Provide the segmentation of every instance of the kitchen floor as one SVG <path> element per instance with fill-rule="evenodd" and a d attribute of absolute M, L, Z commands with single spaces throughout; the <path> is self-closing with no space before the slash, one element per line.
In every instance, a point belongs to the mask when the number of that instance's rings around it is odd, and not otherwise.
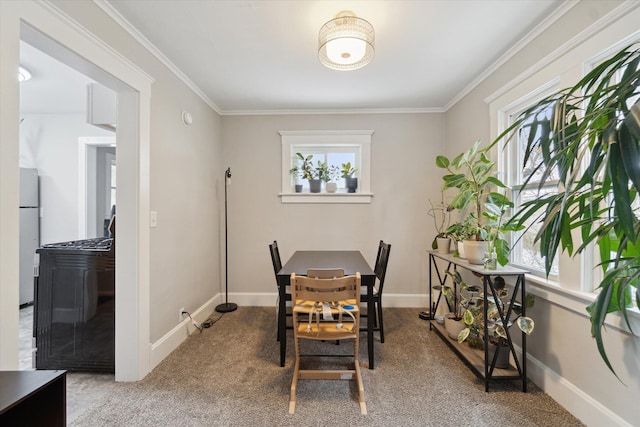
<path fill-rule="evenodd" d="M 32 339 L 33 331 L 33 305 L 20 309 L 19 320 L 19 370 L 29 370 L 34 369 L 34 363 L 32 355 L 33 353 Z"/>
<path fill-rule="evenodd" d="M 67 424 L 71 423 L 80 415 L 100 399 L 115 383 L 113 374 L 92 373 L 78 372 L 67 372 Z M 33 306 L 29 306 L 20 309 L 19 324 L 19 370 L 31 370 L 35 369 L 35 362 L 32 343 L 33 327 Z"/>

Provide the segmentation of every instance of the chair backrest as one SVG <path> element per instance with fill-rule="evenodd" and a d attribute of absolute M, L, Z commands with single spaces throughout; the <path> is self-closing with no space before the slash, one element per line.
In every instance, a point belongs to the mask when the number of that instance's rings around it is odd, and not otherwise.
<path fill-rule="evenodd" d="M 290 282 L 291 282 L 292 296 L 294 301 L 308 301 L 321 302 L 348 301 L 348 304 L 359 305 L 361 280 L 360 273 L 354 275 L 346 276 L 340 278 L 322 279 L 311 278 L 303 276 L 297 276 L 293 272 Z"/>
<path fill-rule="evenodd" d="M 310 278 L 323 279 L 328 279 L 344 277 L 344 269 L 340 268 L 324 268 L 320 269 L 310 268 L 307 272 L 306 276 Z"/>
<path fill-rule="evenodd" d="M 277 241 L 274 240 L 272 244 L 269 245 L 270 253 L 272 261 L 275 276 L 277 277 L 278 272 L 282 269 L 282 265 L 278 248 Z"/>
<path fill-rule="evenodd" d="M 377 292 L 380 296 L 382 294 L 386 273 L 387 266 L 390 252 L 391 248 L 391 245 L 383 242 L 384 241 L 380 240 L 374 271 L 379 283 L 378 282 Z"/>

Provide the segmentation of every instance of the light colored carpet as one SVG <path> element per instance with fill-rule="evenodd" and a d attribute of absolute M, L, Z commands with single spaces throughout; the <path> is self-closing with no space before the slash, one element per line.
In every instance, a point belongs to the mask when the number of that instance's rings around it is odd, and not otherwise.
<path fill-rule="evenodd" d="M 287 331 L 288 337 L 287 362 L 284 368 L 279 367 L 279 345 L 276 341 L 274 308 L 241 307 L 235 312 L 226 314 L 212 327 L 190 337 L 143 380 L 136 383 L 111 383 L 97 400 L 88 401 L 86 408 L 70 423 L 74 426 L 300 426 L 348 425 L 361 426 L 576 426 L 583 425 L 530 381 L 528 393 L 521 393 L 519 382 L 506 382 L 491 386 L 489 394 L 484 391 L 484 384 L 451 351 L 437 334 L 429 331 L 428 323 L 418 318 L 419 309 L 393 308 L 385 309 L 385 343 L 381 344 L 376 336 L 376 369 L 367 370 L 366 333 L 361 334 L 360 358 L 368 415 L 360 415 L 357 399 L 357 390 L 353 381 L 300 381 L 295 415 L 287 414 L 294 355 L 291 330 Z M 353 346 L 345 344 L 319 343 L 326 350 L 334 352 L 347 351 Z M 72 379 L 68 384 L 70 399 L 83 382 Z"/>

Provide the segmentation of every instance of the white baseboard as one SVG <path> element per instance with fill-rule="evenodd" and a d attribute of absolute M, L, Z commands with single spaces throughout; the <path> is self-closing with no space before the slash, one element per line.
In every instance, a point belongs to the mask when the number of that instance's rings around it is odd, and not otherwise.
<path fill-rule="evenodd" d="M 575 385 L 559 375 L 537 359 L 529 355 L 527 359 L 527 377 L 568 411 L 582 422 L 588 426 L 612 426 L 633 427 L 633 426 L 596 400 L 587 394 Z"/>
<path fill-rule="evenodd" d="M 187 315 L 186 318 L 156 342 L 151 344 L 150 357 L 150 369 L 152 370 L 165 358 L 173 351 L 196 330 Z M 212 298 L 192 313 L 190 313 L 193 319 L 199 324 L 206 320 L 215 309 L 216 306 L 222 302 L 223 296 L 221 293 Z"/>

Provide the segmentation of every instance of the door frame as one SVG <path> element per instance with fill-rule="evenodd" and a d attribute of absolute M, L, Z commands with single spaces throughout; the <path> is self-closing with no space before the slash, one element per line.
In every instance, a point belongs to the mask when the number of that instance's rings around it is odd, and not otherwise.
<path fill-rule="evenodd" d="M 18 215 L 17 211 L 19 134 L 18 124 L 19 110 L 19 85 L 14 73 L 19 64 L 19 42 L 23 40 L 118 93 L 117 139 L 118 143 L 117 159 L 119 170 L 117 178 L 119 191 L 118 241 L 116 255 L 116 357 L 115 380 L 120 381 L 134 381 L 142 379 L 150 370 L 149 245 L 149 174 L 150 152 L 150 102 L 152 78 L 135 65 L 49 2 L 0 2 L 0 38 L 4 41 L 0 55 L 0 81 L 2 88 L 0 103 L 0 164 L 3 174 L 0 184 L 0 281 L 0 369 L 18 369 L 18 232 Z"/>
<path fill-rule="evenodd" d="M 97 215 L 95 210 L 96 200 L 91 199 L 97 195 L 87 190 L 94 185 L 91 174 L 95 174 L 95 170 L 91 170 L 89 158 L 91 152 L 96 150 L 99 147 L 116 147 L 116 157 L 117 151 L 116 137 L 80 137 L 78 147 L 78 235 L 80 239 L 85 239 L 94 233 L 89 230 L 95 231 L 97 227 L 96 221 Z"/>

